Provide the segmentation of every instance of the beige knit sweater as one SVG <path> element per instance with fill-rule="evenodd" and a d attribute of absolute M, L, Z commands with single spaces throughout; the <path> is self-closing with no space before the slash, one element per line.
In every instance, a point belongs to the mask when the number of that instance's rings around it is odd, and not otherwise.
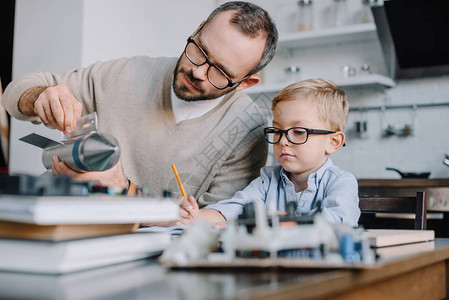
<path fill-rule="evenodd" d="M 247 95 L 241 92 L 232 92 L 216 107 L 199 118 L 186 120 L 176 124 L 171 106 L 171 82 L 176 59 L 166 58 L 132 57 L 105 62 L 98 62 L 84 69 L 77 69 L 62 75 L 47 73 L 34 73 L 23 76 L 13 81 L 6 89 L 2 101 L 8 112 L 17 119 L 35 121 L 40 120 L 25 116 L 18 111 L 18 100 L 24 91 L 33 86 L 53 86 L 60 83 L 68 84 L 75 97 L 84 104 L 83 115 L 97 110 L 100 131 L 110 133 L 118 139 L 122 153 L 121 159 L 125 175 L 137 185 L 146 186 L 153 194 L 158 194 L 167 189 L 179 194 L 179 189 L 171 167 L 172 163 L 176 164 L 187 193 L 196 197 L 201 206 L 231 197 L 235 192 L 242 189 L 259 174 L 259 169 L 266 163 L 267 147 L 263 137 L 263 129 L 265 120 L 257 106 Z"/>

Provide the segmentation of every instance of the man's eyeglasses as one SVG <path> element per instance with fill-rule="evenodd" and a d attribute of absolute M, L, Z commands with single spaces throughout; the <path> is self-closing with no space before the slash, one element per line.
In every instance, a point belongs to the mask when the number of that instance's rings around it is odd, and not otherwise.
<path fill-rule="evenodd" d="M 312 129 L 301 127 L 294 127 L 284 130 L 278 128 L 272 127 L 268 127 L 264 129 L 265 138 L 269 144 L 274 144 L 278 143 L 281 139 L 283 134 L 285 133 L 287 140 L 291 143 L 297 145 L 303 144 L 307 142 L 309 135 L 314 134 L 327 135 L 325 134 L 337 133 L 334 131 L 322 130 L 316 129 Z"/>
<path fill-rule="evenodd" d="M 208 57 L 203 49 L 194 41 L 192 37 L 187 38 L 187 44 L 185 48 L 184 52 L 189 61 L 196 66 L 200 66 L 206 63 L 210 66 L 207 71 L 207 77 L 210 83 L 217 89 L 222 90 L 228 87 L 232 87 L 242 82 L 247 79 L 250 75 L 245 76 L 243 79 L 236 82 L 233 82 L 226 73 L 213 63 Z"/>

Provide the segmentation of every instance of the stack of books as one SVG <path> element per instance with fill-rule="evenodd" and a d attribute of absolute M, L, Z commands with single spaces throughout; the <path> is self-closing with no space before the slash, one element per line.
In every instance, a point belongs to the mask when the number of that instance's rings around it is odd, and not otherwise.
<path fill-rule="evenodd" d="M 139 223 L 162 222 L 178 219 L 178 206 L 168 199 L 163 199 L 143 197 L 107 196 L 34 196 L 0 195 L 0 270 L 48 274 L 60 274 L 136 260 L 159 254 L 167 247 L 171 240 L 170 233 L 135 232 Z"/>
<path fill-rule="evenodd" d="M 386 259 L 417 254 L 424 252 L 430 251 L 435 249 L 435 245 L 434 241 L 435 237 L 435 232 L 432 230 L 418 230 L 384 229 L 369 229 L 364 234 L 369 239 L 370 245 L 375 251 L 376 255 L 381 259 Z"/>
<path fill-rule="evenodd" d="M 73 300 L 80 299 L 84 300 L 103 299 L 171 299 L 176 298 L 174 291 L 170 290 L 171 282 L 168 278 L 166 271 L 155 262 L 154 263 L 147 260 L 139 260 L 135 261 L 108 266 L 60 275 L 53 275 L 18 272 L 0 272 L 0 299 L 20 299 Z"/>
<path fill-rule="evenodd" d="M 150 262 L 146 260 L 135 261 L 86 270 L 81 272 L 74 272 L 61 275 L 54 275 L 30 273 L 18 272 L 0 272 L 0 299 L 36 299 L 57 300 L 62 299 L 67 300 L 84 299 L 82 300 L 105 299 L 155 299 L 148 296 L 148 291 L 151 287 L 152 296 L 154 291 L 161 293 L 162 288 L 169 293 L 168 284 L 170 284 L 164 271 L 158 264 Z M 168 297 L 158 299 L 170 299 L 169 295 Z"/>

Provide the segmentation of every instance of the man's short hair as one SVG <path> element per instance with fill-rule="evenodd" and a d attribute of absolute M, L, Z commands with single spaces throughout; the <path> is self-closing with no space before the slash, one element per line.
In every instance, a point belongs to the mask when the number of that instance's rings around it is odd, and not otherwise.
<path fill-rule="evenodd" d="M 328 80 L 318 78 L 301 81 L 290 85 L 281 90 L 272 101 L 272 109 L 274 112 L 275 106 L 281 101 L 291 100 L 306 101 L 312 105 L 316 105 L 320 120 L 330 125 L 330 130 L 337 131 L 344 131 L 348 116 L 349 108 L 349 104 L 346 97 L 346 93 L 332 82 Z"/>
<path fill-rule="evenodd" d="M 267 12 L 263 8 L 251 3 L 240 1 L 233 1 L 231 2 L 227 2 L 218 7 L 211 13 L 206 21 L 206 25 L 216 14 L 226 11 L 232 10 L 236 11 L 230 21 L 231 25 L 232 24 L 245 35 L 252 38 L 255 38 L 260 36 L 266 38 L 265 48 L 260 62 L 249 74 L 254 74 L 262 69 L 271 61 L 275 54 L 278 38 L 278 33 L 275 24 Z"/>

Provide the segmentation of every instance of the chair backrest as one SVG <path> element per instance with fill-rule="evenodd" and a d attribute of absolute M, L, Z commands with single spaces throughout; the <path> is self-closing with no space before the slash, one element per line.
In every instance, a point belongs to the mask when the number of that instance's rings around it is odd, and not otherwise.
<path fill-rule="evenodd" d="M 364 196 L 359 197 L 359 205 L 362 214 L 358 225 L 363 225 L 366 229 L 373 226 L 374 219 L 367 216 L 369 213 L 371 216 L 375 213 L 415 213 L 414 229 L 425 230 L 427 226 L 427 219 L 426 212 L 427 214 L 425 192 L 417 192 L 416 197 L 380 197 L 372 196 L 368 197 Z M 383 221 L 377 219 L 376 222 L 380 223 Z"/>

